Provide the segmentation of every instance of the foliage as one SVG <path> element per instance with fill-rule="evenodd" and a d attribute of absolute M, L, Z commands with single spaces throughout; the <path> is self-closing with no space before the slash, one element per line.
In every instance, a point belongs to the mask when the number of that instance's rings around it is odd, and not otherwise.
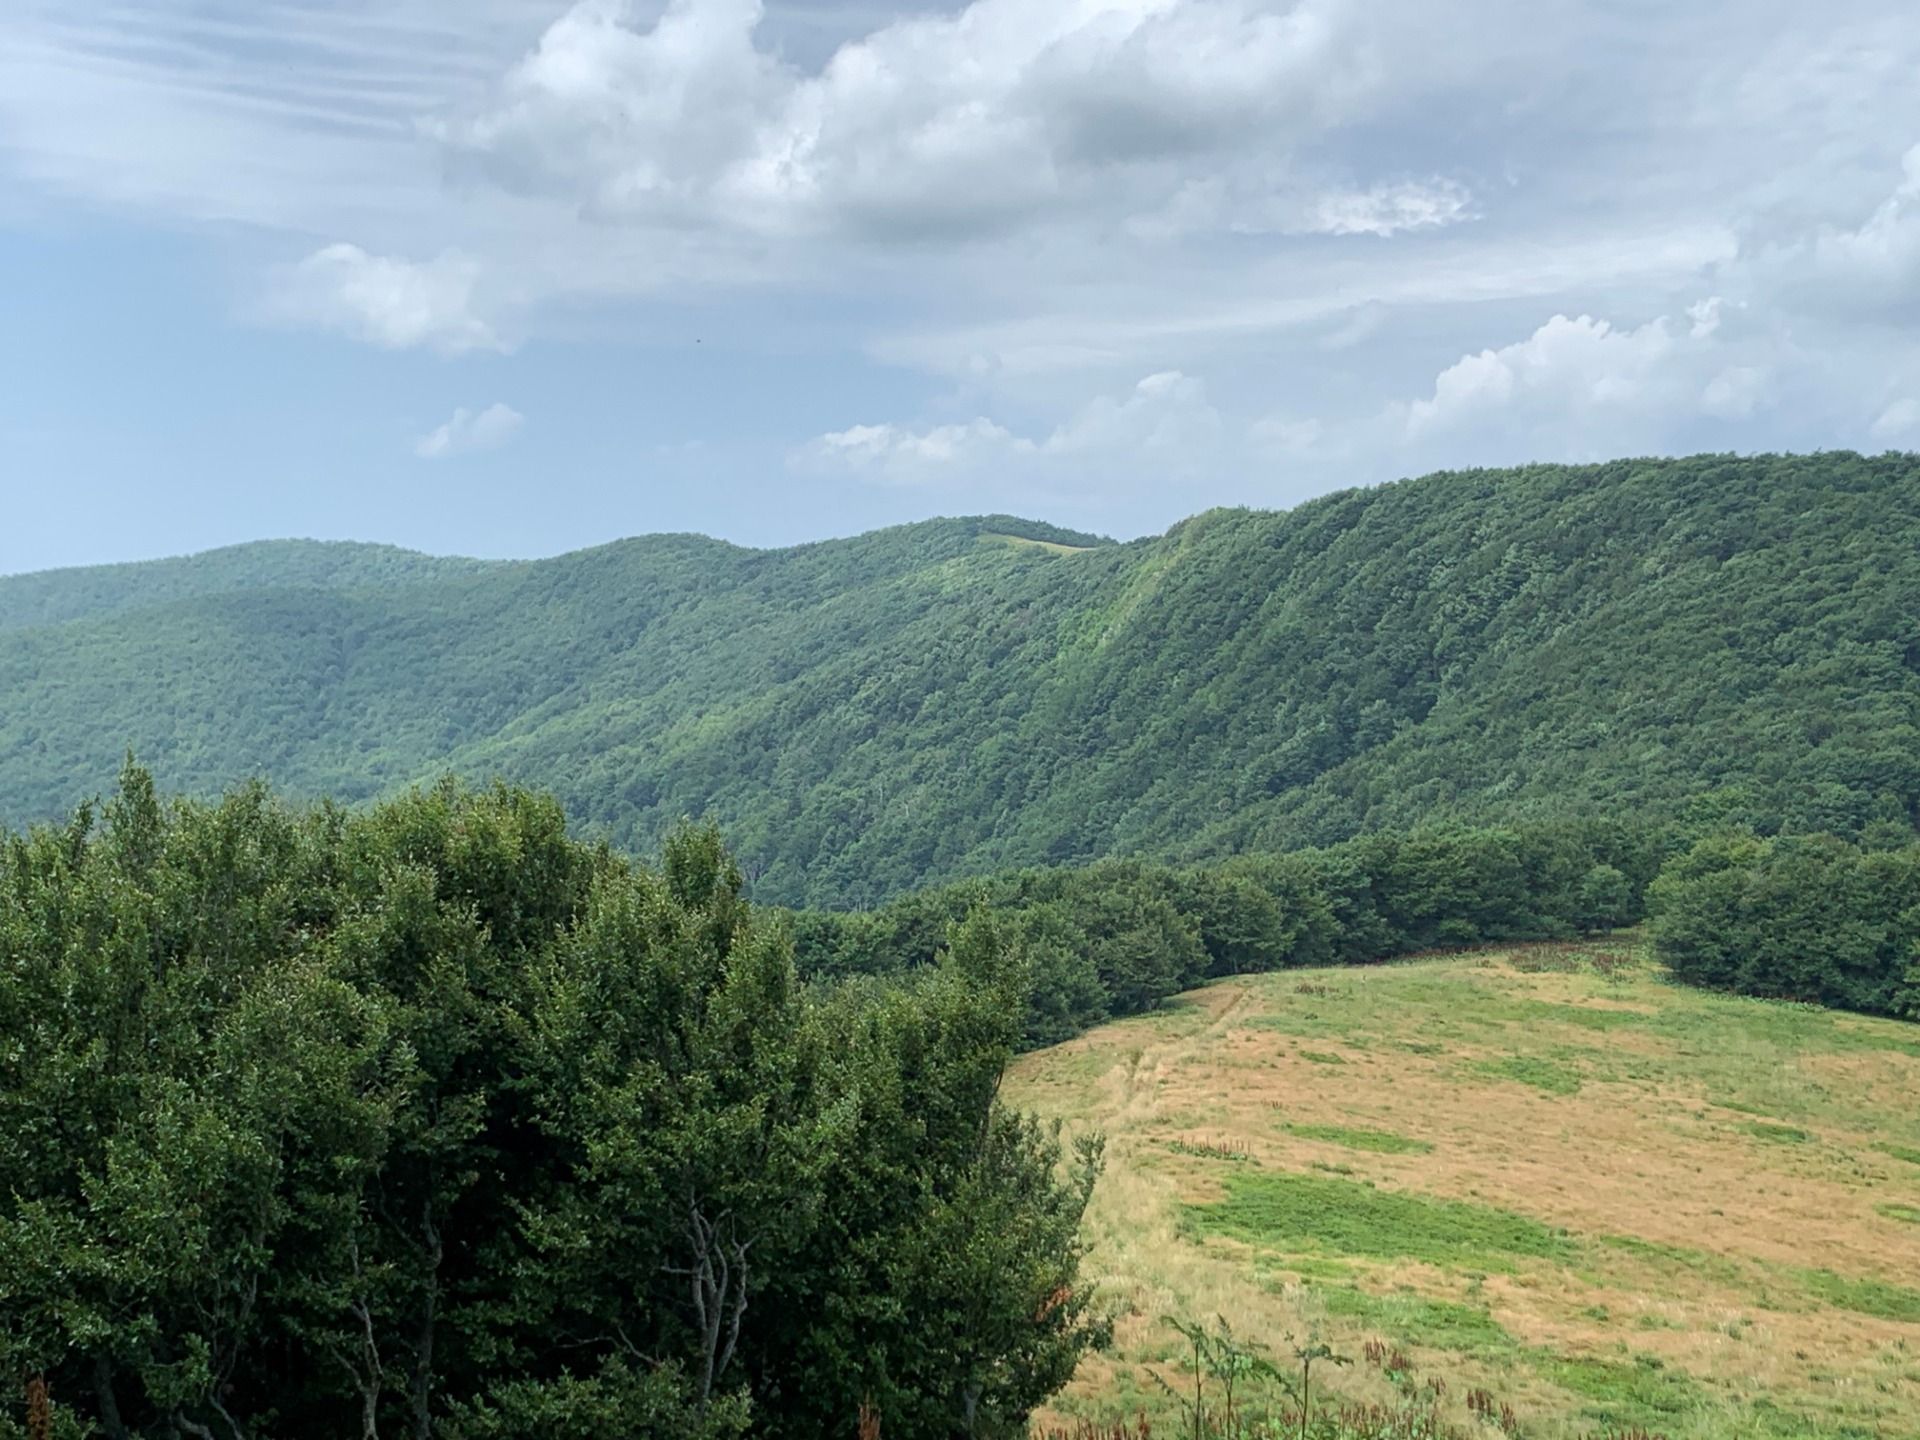
<path fill-rule="evenodd" d="M 1651 889 L 1655 950 L 1680 980 L 1707 987 L 1875 1013 L 1920 1017 L 1920 844 L 1887 851 L 1862 848 L 1831 837 L 1761 837 L 1731 834 L 1706 838 L 1668 866 Z"/>
<path fill-rule="evenodd" d="M 710 829 L 677 831 L 653 870 L 568 838 L 559 806 L 525 791 L 437 786 L 360 813 L 286 808 L 256 784 L 213 804 L 161 801 L 145 773 L 131 769 L 104 810 L 0 843 L 0 1376 L 46 1375 L 61 1432 L 135 1436 L 689 1437 L 843 1435 L 868 1400 L 898 1434 L 1012 1436 L 1102 1331 L 1077 1276 L 1078 1228 L 1101 1157 L 995 1102 L 1024 1001 L 1018 949 L 985 913 L 954 925 L 941 960 L 908 983 L 813 998 L 795 980 L 788 934 L 744 902 L 740 874 Z"/>
<path fill-rule="evenodd" d="M 266 541 L 229 547 L 186 558 L 80 568 L 0 577 L 0 631 L 60 624 L 72 620 L 125 614 L 185 600 L 269 589 L 325 590 L 391 590 L 501 567 L 495 562 L 429 556 L 388 546 L 342 542 Z"/>
<path fill-rule="evenodd" d="M 1025 1039 L 1031 1046 L 1057 1042 L 1111 1017 L 1141 1013 L 1209 978 L 1339 961 L 1366 963 L 1448 944 L 1566 936 L 1598 923 L 1630 923 L 1640 917 L 1644 884 L 1658 863 L 1658 837 L 1625 825 L 1544 822 L 1515 828 L 1433 827 L 1405 835 L 1371 834 L 1319 851 L 1239 857 L 1209 865 L 1176 868 L 1129 860 L 1013 872 L 909 894 L 871 913 L 801 912 L 793 917 L 800 971 L 814 978 L 910 973 L 933 962 L 947 927 L 976 908 L 986 906 L 1023 942 L 1032 980 Z M 1589 880 L 1599 870 L 1618 877 L 1623 887 L 1596 910 Z"/>
<path fill-rule="evenodd" d="M 361 801 L 449 770 L 556 788 L 577 823 L 634 851 L 653 846 L 682 815 L 713 815 L 736 843 L 758 899 L 793 905 L 872 907 L 917 886 L 992 872 L 1135 855 L 1170 862 L 1299 848 L 1441 822 L 1504 827 L 1567 815 L 1618 815 L 1704 834 L 1732 826 L 1907 843 L 1920 805 L 1920 457 L 1704 457 L 1457 473 L 1324 497 L 1282 514 L 1216 511 L 1126 546 L 999 517 L 938 522 L 762 553 L 688 536 L 652 536 L 542 562 L 441 571 L 219 558 L 0 582 L 0 811 L 16 824 L 56 816 L 99 787 L 130 743 L 169 787 L 203 795 L 261 773 L 298 793 Z M 1644 876 L 1607 859 L 1564 878 L 1602 927 Z"/>

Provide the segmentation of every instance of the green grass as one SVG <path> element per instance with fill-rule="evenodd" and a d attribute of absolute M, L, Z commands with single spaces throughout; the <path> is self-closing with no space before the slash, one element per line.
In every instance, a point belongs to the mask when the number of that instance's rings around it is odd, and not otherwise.
<path fill-rule="evenodd" d="M 1829 1270 L 1816 1269 L 1799 1272 L 1799 1277 L 1810 1295 L 1827 1304 L 1870 1317 L 1909 1323 L 1920 1323 L 1920 1291 L 1877 1279 L 1842 1276 Z"/>
<path fill-rule="evenodd" d="M 1400 1344 L 1467 1353 L 1490 1354 L 1514 1350 L 1516 1341 L 1483 1307 L 1427 1297 L 1406 1290 L 1380 1295 L 1352 1287 L 1322 1289 L 1317 1294 L 1328 1315 L 1353 1321 Z"/>
<path fill-rule="evenodd" d="M 1681 1418 L 1701 1407 L 1704 1397 L 1699 1385 L 1686 1375 L 1666 1368 L 1656 1357 L 1643 1356 L 1624 1362 L 1599 1358 L 1538 1354 L 1531 1357 L 1532 1368 L 1544 1379 L 1583 1398 L 1582 1412 L 1593 1420 L 1611 1426 L 1639 1426 L 1653 1429 Z"/>
<path fill-rule="evenodd" d="M 1638 1011 L 1546 1002 L 1523 1002 L 1517 1007 L 1521 1012 L 1518 1018 L 1528 1021 L 1570 1025 L 1581 1029 L 1604 1032 L 1649 1028 L 1658 1024 L 1658 1017 Z"/>
<path fill-rule="evenodd" d="M 1291 1124 L 1286 1127 L 1288 1132 L 1301 1138 L 1325 1142 L 1360 1151 L 1388 1154 L 1422 1154 L 1431 1152 L 1433 1144 L 1388 1131 L 1323 1124 Z"/>
<path fill-rule="evenodd" d="M 1920 1166 L 1920 1148 L 1882 1142 L 1873 1146 L 1877 1151 L 1908 1163 Z"/>
<path fill-rule="evenodd" d="M 1920 1224 L 1920 1206 L 1897 1203 L 1886 1203 L 1876 1206 L 1877 1212 L 1883 1216 L 1908 1223 Z"/>
<path fill-rule="evenodd" d="M 1591 1234 L 1583 1237 L 1593 1246 L 1635 1258 L 1655 1271 L 1666 1275 L 1682 1277 L 1695 1282 L 1706 1280 L 1729 1289 L 1748 1289 L 1754 1282 L 1751 1267 L 1735 1259 L 1692 1248 L 1621 1234 Z M 1602 1256 L 1595 1267 L 1604 1272 L 1610 1267 Z"/>
<path fill-rule="evenodd" d="M 1748 1133 L 1759 1139 L 1775 1144 L 1804 1144 L 1811 1138 L 1810 1133 L 1799 1127 L 1755 1120 L 1741 1127 Z"/>
<path fill-rule="evenodd" d="M 1301 1058 L 1319 1065 L 1338 1066 L 1347 1064 L 1346 1059 L 1340 1055 L 1328 1052 L 1303 1050 L 1299 1052 Z"/>
<path fill-rule="evenodd" d="M 1517 1213 L 1468 1202 L 1376 1188 L 1366 1182 L 1295 1173 L 1260 1173 L 1229 1176 L 1224 1200 L 1185 1206 L 1188 1221 L 1196 1228 L 1282 1252 L 1304 1251 L 1382 1259 L 1413 1259 L 1441 1266 L 1509 1270 L 1518 1259 L 1565 1262 L 1576 1250 L 1564 1233 Z"/>
<path fill-rule="evenodd" d="M 1578 1092 L 1582 1083 L 1580 1075 L 1559 1062 L 1535 1056 L 1510 1056 L 1497 1061 L 1484 1062 L 1474 1068 L 1482 1074 L 1525 1084 L 1554 1095 L 1571 1095 Z"/>

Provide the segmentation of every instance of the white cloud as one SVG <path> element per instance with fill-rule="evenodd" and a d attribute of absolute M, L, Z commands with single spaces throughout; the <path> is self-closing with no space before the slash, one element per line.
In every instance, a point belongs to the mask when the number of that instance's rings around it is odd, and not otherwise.
<path fill-rule="evenodd" d="M 1348 0 L 1306 0 L 1282 10 L 1263 0 L 977 0 L 955 15 L 898 19 L 842 46 L 817 73 L 804 73 L 759 44 L 760 0 L 672 0 L 655 24 L 642 26 L 631 0 L 580 0 L 506 77 L 489 107 L 429 127 L 459 162 L 517 191 L 561 195 L 601 218 L 739 229 L 770 235 L 824 232 L 898 241 L 1000 234 L 1052 219 L 1120 221 L 1217 188 L 1208 222 L 1227 228 L 1381 234 L 1463 218 L 1466 192 L 1452 182 L 1388 185 L 1316 200 L 1283 175 L 1287 155 L 1319 126 L 1358 112 L 1380 86 Z M 1274 201 L 1275 173 L 1288 200 Z"/>
<path fill-rule="evenodd" d="M 1175 371 L 1164 371 L 1144 378 L 1122 398 L 1097 397 L 1047 439 L 1042 453 L 1053 456 L 1138 451 L 1153 452 L 1156 463 L 1181 463 L 1200 447 L 1209 446 L 1220 425 L 1220 417 L 1208 401 L 1202 381 Z"/>
<path fill-rule="evenodd" d="M 524 416 L 504 403 L 495 403 L 477 412 L 459 407 L 448 420 L 416 441 L 413 451 L 420 459 L 436 460 L 497 449 L 512 441 L 524 426 Z"/>
<path fill-rule="evenodd" d="M 1850 230 L 1827 230 L 1817 237 L 1812 250 L 1815 271 L 1883 299 L 1920 300 L 1920 144 L 1916 144 L 1904 156 L 1902 180 L 1888 198 L 1862 225 Z"/>
<path fill-rule="evenodd" d="M 1025 437 L 986 417 L 919 430 L 892 423 L 859 425 L 821 436 L 792 457 L 803 468 L 845 470 L 895 482 L 906 483 L 1013 468 L 1024 474 L 1073 476 L 1120 458 L 1131 466 L 1142 458 L 1166 471 L 1186 471 L 1214 452 L 1223 423 L 1198 379 L 1170 370 L 1145 377 L 1123 396 L 1096 396 L 1043 438 Z"/>
<path fill-rule="evenodd" d="M 1752 416 L 1763 397 L 1769 376 L 1765 367 L 1750 365 L 1732 365 L 1713 377 L 1701 392 L 1700 405 L 1702 413 L 1720 420 L 1743 420 Z"/>
<path fill-rule="evenodd" d="M 1405 429 L 1413 439 L 1496 420 L 1502 424 L 1542 422 L 1580 430 L 1665 418 L 1676 410 L 1712 415 L 1747 404 L 1763 377 L 1757 369 L 1742 367 L 1702 375 L 1703 365 L 1713 365 L 1712 338 L 1716 326 L 1696 317 L 1692 328 L 1684 330 L 1664 315 L 1628 331 L 1586 314 L 1573 318 L 1556 314 L 1524 340 L 1463 357 L 1436 376 L 1432 395 L 1405 407 Z M 1717 316 L 1717 309 L 1698 313 Z"/>
<path fill-rule="evenodd" d="M 911 482 L 944 470 L 967 469 L 1009 457 L 1034 455 L 1039 447 L 983 416 L 969 422 L 936 426 L 920 432 L 893 423 L 857 425 L 821 436 L 797 458 L 819 467 L 840 467 L 886 479 Z"/>
<path fill-rule="evenodd" d="M 1904 398 L 1889 404 L 1876 419 L 1870 429 L 1871 436 L 1876 440 L 1889 443 L 1920 442 L 1920 399 Z"/>
<path fill-rule="evenodd" d="M 1871 320 L 1907 321 L 1920 309 L 1920 144 L 1914 145 L 1903 157 L 1901 177 L 1890 194 L 1860 223 L 1851 226 L 1827 224 L 1792 242 L 1758 249 L 1743 268 L 1757 293 L 1772 295 L 1808 311 L 1828 317 L 1840 314 Z"/>
<path fill-rule="evenodd" d="M 428 133 L 475 168 L 514 189 L 559 192 L 600 214 L 640 212 L 671 223 L 700 217 L 739 186 L 741 165 L 754 151 L 762 128 L 772 123 L 790 79 L 776 60 L 755 50 L 750 38 L 762 15 L 759 0 L 673 0 L 652 28 L 641 30 L 628 0 L 581 0 L 547 29 L 535 47 L 506 74 L 490 107 L 464 118 L 429 121 Z"/>
<path fill-rule="evenodd" d="M 1324 234 L 1388 236 L 1404 231 L 1437 228 L 1473 217 L 1471 192 L 1458 183 L 1441 177 L 1430 181 L 1379 185 L 1363 191 L 1328 193 L 1314 201 L 1305 230 Z"/>
<path fill-rule="evenodd" d="M 450 250 L 427 262 L 372 255 L 352 244 L 333 244 L 282 272 L 270 308 L 278 319 L 333 330 L 388 350 L 430 347 L 448 354 L 508 348 L 475 310 L 475 296 L 482 269 L 476 261 Z"/>

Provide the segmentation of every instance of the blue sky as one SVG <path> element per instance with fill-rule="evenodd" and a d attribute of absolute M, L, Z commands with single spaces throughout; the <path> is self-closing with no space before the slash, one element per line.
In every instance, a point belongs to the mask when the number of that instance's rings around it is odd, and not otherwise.
<path fill-rule="evenodd" d="M 666 528 L 776 545 L 937 514 L 1008 510 L 1129 536 L 1217 503 L 1284 506 L 1329 489 L 1449 466 L 1710 450 L 1916 447 L 1920 430 L 1920 18 L 1897 0 L 1691 0 L 1685 5 L 1572 0 L 986 0 L 911 9 L 854 0 L 11 0 L 0 12 L 0 572 L 167 554 L 269 536 L 381 539 L 441 552 L 532 556 Z"/>

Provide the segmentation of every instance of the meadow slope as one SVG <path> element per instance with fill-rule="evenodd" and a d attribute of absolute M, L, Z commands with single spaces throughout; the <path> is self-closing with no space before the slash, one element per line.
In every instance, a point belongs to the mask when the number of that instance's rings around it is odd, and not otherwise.
<path fill-rule="evenodd" d="M 1371 968 L 1287 972 L 1221 981 L 1164 1009 L 1022 1058 L 1009 1089 L 1013 1102 L 1108 1134 L 1108 1171 L 1094 1202 L 1092 1270 L 1120 1316 L 1113 1353 L 1087 1361 L 1052 1417 L 1175 1416 L 1154 1374 L 1173 1378 L 1180 1342 L 1161 1317 L 1228 1318 L 1238 1333 L 1276 1348 L 1323 1339 L 1359 1362 L 1369 1339 L 1403 1351 L 1420 1375 L 1444 1377 L 1453 1409 L 1476 1387 L 1510 1405 L 1533 1440 L 1560 1440 L 1635 1426 L 1677 1440 L 1920 1435 L 1920 1044 L 1920 1027 L 1673 987 L 1625 940 L 1507 948 Z M 1363 1360 L 1328 1382 L 1356 1398 L 1387 1393 L 1388 1380 Z"/>

